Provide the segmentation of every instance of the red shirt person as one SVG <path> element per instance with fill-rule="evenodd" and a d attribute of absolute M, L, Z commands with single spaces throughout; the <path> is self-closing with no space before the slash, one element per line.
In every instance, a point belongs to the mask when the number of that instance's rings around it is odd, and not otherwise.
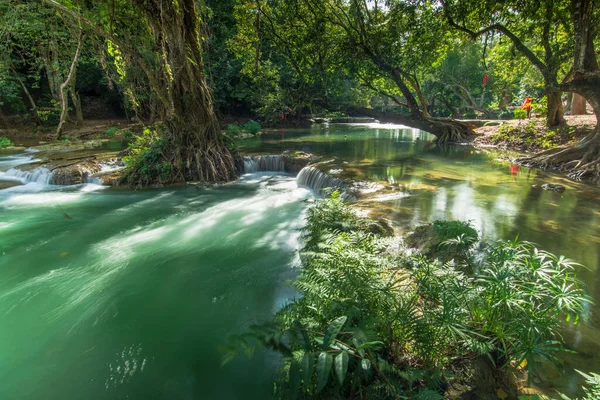
<path fill-rule="evenodd" d="M 521 109 L 525 110 L 527 113 L 527 118 L 530 118 L 531 109 L 531 105 L 532 99 L 529 97 L 527 97 L 521 107 Z"/>

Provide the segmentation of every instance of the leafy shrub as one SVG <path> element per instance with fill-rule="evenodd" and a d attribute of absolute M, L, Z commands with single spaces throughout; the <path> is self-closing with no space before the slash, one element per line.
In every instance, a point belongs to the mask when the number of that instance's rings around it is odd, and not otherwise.
<path fill-rule="evenodd" d="M 514 112 L 506 108 L 502 108 L 504 109 L 500 109 L 497 115 L 499 119 L 513 119 L 514 117 Z"/>
<path fill-rule="evenodd" d="M 513 111 L 514 119 L 525 119 L 527 116 L 527 111 L 519 108 Z"/>
<path fill-rule="evenodd" d="M 7 147 L 12 146 L 13 143 L 8 138 L 4 137 L 0 137 L 0 148 L 4 148 Z"/>
<path fill-rule="evenodd" d="M 533 113 L 545 115 L 547 112 L 547 98 L 545 95 L 540 101 L 536 101 L 532 103 L 531 111 Z"/>
<path fill-rule="evenodd" d="M 0 68 L 0 106 L 5 107 L 10 110 L 18 112 L 27 110 L 27 108 L 23 102 L 23 98 L 20 86 L 15 78 L 7 68 Z"/>
<path fill-rule="evenodd" d="M 464 118 L 476 118 L 477 116 L 477 114 L 472 110 L 466 111 L 463 115 Z"/>
<path fill-rule="evenodd" d="M 108 136 L 113 136 L 115 135 L 119 132 L 119 128 L 115 127 L 111 127 L 104 131 L 104 134 Z"/>
<path fill-rule="evenodd" d="M 261 127 L 261 124 L 256 121 L 253 120 L 249 121 L 243 125 L 243 130 L 248 133 L 255 134 L 260 131 Z"/>
<path fill-rule="evenodd" d="M 38 108 L 38 115 L 41 121 L 49 124 L 50 125 L 56 125 L 59 123 L 61 111 L 61 106 L 59 102 L 52 100 L 51 103 L 52 107 L 46 108 L 41 108 L 43 109 Z"/>
<path fill-rule="evenodd" d="M 253 326 L 248 334 L 231 337 L 225 348 L 225 361 L 242 352 L 251 354 L 256 342 L 281 353 L 284 358 L 284 374 L 276 387 L 280 398 L 310 397 L 331 398 L 443 398 L 446 372 L 460 360 L 465 361 L 487 356 L 499 368 L 510 368 L 527 364 L 530 373 L 535 373 L 540 361 L 555 361 L 554 353 L 561 349 L 559 316 L 576 324 L 586 299 L 573 272 L 573 262 L 537 249 L 530 243 L 517 241 L 498 242 L 491 245 L 480 262 L 472 266 L 477 273 L 468 276 L 451 264 L 406 251 L 398 240 L 382 238 L 362 230 L 366 220 L 357 218 L 335 193 L 331 199 L 320 201 L 309 211 L 305 233 L 306 243 L 302 256 L 304 266 L 294 284 L 301 295 L 277 313 L 273 321 Z M 433 229 L 444 237 L 478 237 L 473 228 L 466 223 L 436 221 Z"/>
<path fill-rule="evenodd" d="M 228 124 L 227 127 L 227 133 L 235 136 L 236 135 L 242 132 L 242 127 L 241 127 L 237 124 Z"/>
<path fill-rule="evenodd" d="M 159 183 L 167 178 L 171 173 L 171 166 L 163 156 L 163 150 L 166 146 L 165 131 L 164 126 L 160 125 L 144 128 L 142 135 L 137 136 L 135 140 L 128 145 L 128 155 L 123 158 L 126 164 L 123 174 L 123 179 L 131 184 L 142 185 L 153 183 Z"/>
<path fill-rule="evenodd" d="M 122 136 L 127 139 L 130 139 L 134 137 L 134 135 L 132 131 L 128 129 L 127 129 L 122 132 Z"/>
<path fill-rule="evenodd" d="M 478 236 L 477 232 L 469 222 L 459 221 L 451 221 L 437 220 L 433 222 L 433 227 L 434 231 L 438 234 L 440 240 L 443 241 L 461 236 L 465 236 L 477 240 Z"/>

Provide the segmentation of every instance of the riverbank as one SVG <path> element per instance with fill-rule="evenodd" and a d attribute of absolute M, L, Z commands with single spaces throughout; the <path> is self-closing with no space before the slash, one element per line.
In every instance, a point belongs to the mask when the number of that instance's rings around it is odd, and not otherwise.
<path fill-rule="evenodd" d="M 542 151 L 563 146 L 573 145 L 593 131 L 596 124 L 595 115 L 581 115 L 579 116 L 565 116 L 567 123 L 562 126 L 551 128 L 546 127 L 544 118 L 536 118 L 505 121 L 498 125 L 494 124 L 481 127 L 475 130 L 478 135 L 473 144 L 478 147 L 488 147 L 493 146 L 504 149 L 528 154 L 532 154 Z"/>

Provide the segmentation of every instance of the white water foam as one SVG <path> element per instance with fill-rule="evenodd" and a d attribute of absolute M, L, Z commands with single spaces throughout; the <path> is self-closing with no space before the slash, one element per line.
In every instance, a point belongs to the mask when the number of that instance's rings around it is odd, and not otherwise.
<path fill-rule="evenodd" d="M 261 156 L 254 156 L 244 157 L 244 173 L 251 173 L 263 171 L 272 172 L 285 172 L 285 165 L 282 156 L 278 155 L 263 155 Z"/>
<path fill-rule="evenodd" d="M 49 185 L 52 177 L 52 172 L 48 168 L 42 167 L 38 167 L 31 171 L 23 171 L 19 169 L 12 168 L 5 172 L 0 172 L 0 180 L 7 180 L 18 181 L 24 184 L 31 183 L 36 183 L 42 185 Z"/>

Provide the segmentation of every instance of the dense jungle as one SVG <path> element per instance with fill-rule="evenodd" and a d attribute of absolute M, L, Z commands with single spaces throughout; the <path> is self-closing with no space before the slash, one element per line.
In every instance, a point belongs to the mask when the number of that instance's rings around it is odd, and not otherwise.
<path fill-rule="evenodd" d="M 600 400 L 600 18 L 600 0 L 142 0 L 0 0 L 0 372 L 1 399 L 527 399 Z"/>

